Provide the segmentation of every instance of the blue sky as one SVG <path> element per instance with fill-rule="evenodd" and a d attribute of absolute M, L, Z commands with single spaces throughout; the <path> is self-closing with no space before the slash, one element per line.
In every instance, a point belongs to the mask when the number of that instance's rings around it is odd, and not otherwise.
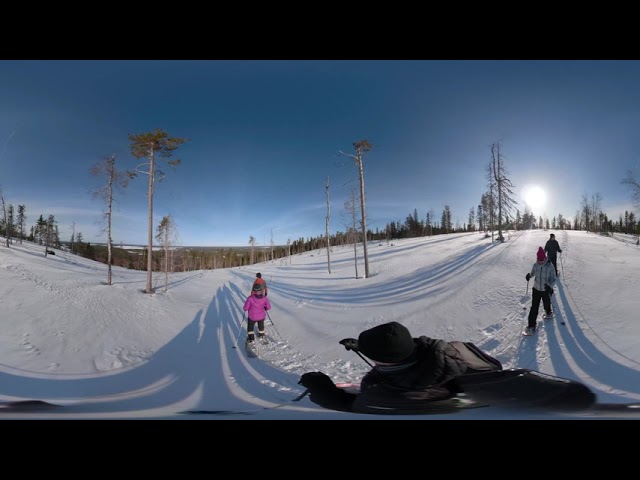
<path fill-rule="evenodd" d="M 486 189 L 485 170 L 490 157 L 490 144 L 499 140 L 520 209 L 524 208 L 524 190 L 536 184 L 546 193 L 546 202 L 535 215 L 574 217 L 583 195 L 602 194 L 602 210 L 614 219 L 632 208 L 629 191 L 620 182 L 628 170 L 639 173 L 640 61 L 513 61 L 457 60 L 381 61 L 210 60 L 142 61 L 134 60 L 0 61 L 0 180 L 7 203 L 26 205 L 29 226 L 41 215 L 55 214 L 63 241 L 70 239 L 72 222 L 89 242 L 106 242 L 101 222 L 105 204 L 90 195 L 99 183 L 88 171 L 101 158 L 115 152 L 119 169 L 131 169 L 138 163 L 130 154 L 128 135 L 163 129 L 173 136 L 191 139 L 174 153 L 183 163 L 174 171 L 167 167 L 167 178 L 156 186 L 154 198 L 154 227 L 165 214 L 174 216 L 182 245 L 245 246 L 252 235 L 260 246 L 324 234 L 326 213 L 325 178 L 330 178 L 331 232 L 344 231 L 348 222 L 344 206 L 352 186 L 357 188 L 357 169 L 352 160 L 338 152 L 354 153 L 352 143 L 367 138 L 374 146 L 364 159 L 368 227 L 382 229 L 390 221 L 402 221 L 416 209 L 421 220 L 430 209 L 438 220 L 445 205 L 451 208 L 454 222 L 464 223 Z M 147 178 L 141 175 L 115 198 L 113 242 L 145 244 L 147 236 Z"/>

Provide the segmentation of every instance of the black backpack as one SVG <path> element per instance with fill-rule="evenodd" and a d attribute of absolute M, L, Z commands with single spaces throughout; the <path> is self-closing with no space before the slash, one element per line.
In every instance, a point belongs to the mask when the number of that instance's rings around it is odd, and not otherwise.
<path fill-rule="evenodd" d="M 462 358 L 467 364 L 467 373 L 473 373 L 491 371 L 497 371 L 503 369 L 501 362 L 486 353 L 474 344 L 470 342 L 454 341 L 449 342 L 460 354 Z"/>

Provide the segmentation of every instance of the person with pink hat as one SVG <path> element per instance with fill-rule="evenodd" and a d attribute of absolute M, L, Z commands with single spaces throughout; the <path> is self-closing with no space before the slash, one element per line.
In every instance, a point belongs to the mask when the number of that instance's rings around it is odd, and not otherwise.
<path fill-rule="evenodd" d="M 531 277 L 535 278 L 532 290 L 532 303 L 528 317 L 528 325 L 525 331 L 525 335 L 531 335 L 536 331 L 540 300 L 542 300 L 545 313 L 544 318 L 552 318 L 551 299 L 556 279 L 555 269 L 552 263 L 548 260 L 543 248 L 539 247 L 537 254 L 537 261 L 534 263 L 530 273 L 527 273 L 525 277 L 528 283 Z"/>

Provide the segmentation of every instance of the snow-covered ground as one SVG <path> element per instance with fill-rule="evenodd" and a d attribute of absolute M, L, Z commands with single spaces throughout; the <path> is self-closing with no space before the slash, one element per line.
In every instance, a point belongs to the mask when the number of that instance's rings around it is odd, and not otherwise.
<path fill-rule="evenodd" d="M 586 383 L 602 402 L 622 403 L 640 401 L 640 325 L 638 321 L 640 253 L 633 236 L 606 237 L 580 231 L 554 231 L 563 251 L 558 262 L 560 276 L 553 299 L 555 318 L 544 322 L 535 337 L 522 337 L 532 290 L 524 279 L 551 230 L 512 232 L 505 244 L 493 243 L 478 232 L 369 243 L 370 278 L 364 278 L 363 251 L 358 247 L 358 275 L 356 279 L 353 246 L 334 247 L 331 252 L 331 273 L 328 273 L 326 248 L 250 267 L 171 274 L 167 292 L 163 288 L 164 275 L 154 274 L 155 294 L 143 294 L 147 273 L 114 267 L 112 287 L 106 285 L 106 266 L 62 251 L 45 259 L 43 248 L 27 242 L 0 247 L 0 400 L 39 399 L 64 406 L 54 409 L 15 412 L 0 410 L 0 418 L 141 418 L 384 419 L 388 417 L 326 411 L 300 396 L 305 390 L 297 383 L 302 373 L 321 370 L 337 382 L 357 382 L 371 367 L 337 342 L 383 322 L 400 321 L 415 335 L 474 342 L 509 368 L 525 367 Z M 265 325 L 272 342 L 261 346 L 258 359 L 247 358 L 244 348 L 243 305 L 257 271 L 267 280 L 272 309 Z M 541 414 L 471 409 L 446 418 L 539 418 Z M 189 410 L 219 411 L 218 415 L 187 415 L 178 413 Z M 422 421 L 446 416 L 405 416 Z"/>

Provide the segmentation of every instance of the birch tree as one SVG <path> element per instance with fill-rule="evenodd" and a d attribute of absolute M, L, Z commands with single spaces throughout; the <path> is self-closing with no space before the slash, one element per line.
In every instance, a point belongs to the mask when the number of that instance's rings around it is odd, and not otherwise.
<path fill-rule="evenodd" d="M 189 140 L 188 138 L 169 137 L 167 132 L 161 129 L 157 129 L 152 132 L 129 136 L 131 152 L 136 159 L 146 159 L 146 161 L 136 166 L 134 170 L 128 172 L 131 179 L 140 174 L 148 175 L 148 234 L 147 257 L 147 277 L 145 293 L 153 293 L 152 282 L 153 227 L 153 198 L 155 181 L 161 182 L 165 176 L 161 168 L 163 160 L 169 167 L 176 167 L 181 164 L 181 159 L 168 160 L 177 148 Z"/>

